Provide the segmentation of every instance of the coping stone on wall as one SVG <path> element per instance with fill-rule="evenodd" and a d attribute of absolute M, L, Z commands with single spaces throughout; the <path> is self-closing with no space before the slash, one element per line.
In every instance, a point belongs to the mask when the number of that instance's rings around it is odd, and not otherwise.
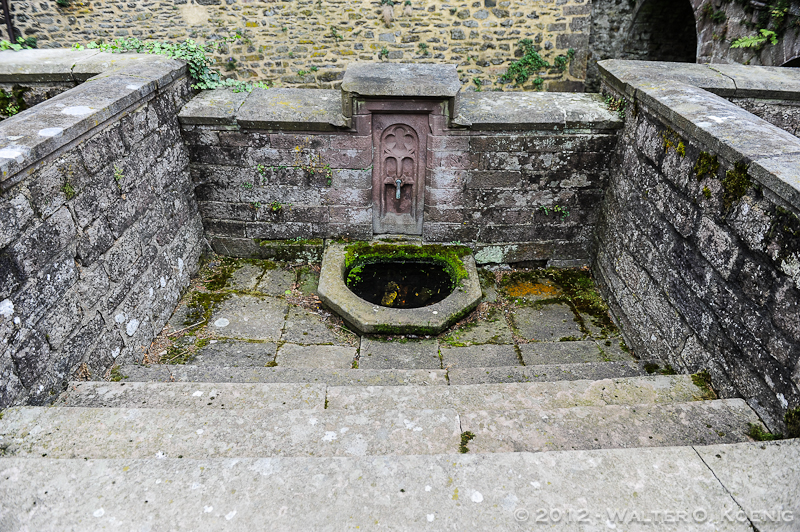
<path fill-rule="evenodd" d="M 341 85 L 341 96 L 342 112 L 346 118 L 352 117 L 354 107 L 353 100 L 358 97 L 434 98 L 447 99 L 451 113 L 456 105 L 456 100 L 460 93 L 461 85 L 455 65 L 451 64 L 375 63 L 371 62 L 348 64 Z"/>
<path fill-rule="evenodd" d="M 638 61 L 607 60 L 598 63 L 605 82 L 616 89 L 621 86 L 624 94 L 650 108 L 674 127 L 697 139 L 711 151 L 731 162 L 743 161 L 751 166 L 750 175 L 782 198 L 796 209 L 800 209 L 800 139 L 701 87 L 694 86 L 677 80 L 681 65 L 669 70 L 650 68 Z M 779 84 L 772 84 L 764 90 L 758 90 L 758 76 L 762 74 L 767 79 L 782 72 L 768 67 L 739 67 L 726 70 L 734 76 L 732 80 L 738 89 L 740 81 L 744 87 L 737 96 L 794 99 L 800 98 L 800 77 L 794 72 L 787 72 L 785 79 Z M 690 72 L 697 72 L 697 65 L 687 65 Z M 745 77 L 743 69 L 752 69 Z"/>
<path fill-rule="evenodd" d="M 489 92 L 470 92 L 460 96 L 456 109 L 455 124 L 483 130 L 546 130 L 559 131 L 570 128 L 593 129 L 617 129 L 623 127 L 623 120 L 614 112 L 610 111 L 599 94 L 575 93 L 517 92 L 511 93 Z"/>
<path fill-rule="evenodd" d="M 795 68 L 750 66 L 734 63 L 732 64 L 714 64 L 708 65 L 709 68 L 729 77 L 733 80 L 736 86 L 735 97 L 747 98 L 800 100 L 800 69 Z"/>
<path fill-rule="evenodd" d="M 23 170 L 101 123 L 140 101 L 159 87 L 186 73 L 186 63 L 158 56 L 139 54 L 112 54 L 126 57 L 124 61 L 114 62 L 109 73 L 98 69 L 108 64 L 105 60 L 92 62 L 92 58 L 99 55 L 113 55 L 81 51 L 60 51 L 54 54 L 52 50 L 0 51 L 0 76 L 10 77 L 18 70 L 20 61 L 35 64 L 41 56 L 46 67 L 27 66 L 22 68 L 32 80 L 41 75 L 56 76 L 58 67 L 64 69 L 63 79 L 72 79 L 78 64 L 85 61 L 81 76 L 93 73 L 88 81 L 3 121 L 0 125 L 0 189 L 6 189 L 25 176 Z"/>
<path fill-rule="evenodd" d="M 179 78 L 187 74 L 188 68 L 185 62 L 155 54 L 122 54 L 100 53 L 77 62 L 73 69 L 73 77 L 79 82 L 117 75 L 122 75 L 156 81 L 159 88 L 163 88 Z"/>
<path fill-rule="evenodd" d="M 288 88 L 272 89 L 255 88 L 246 98 L 236 114 L 236 120 L 240 127 L 254 129 L 275 129 L 305 131 L 335 131 L 339 128 L 347 126 L 347 122 L 341 113 L 341 92 L 336 90 L 316 89 L 292 89 Z"/>
<path fill-rule="evenodd" d="M 16 51 L 6 51 L 0 54 L 0 82 L 30 83 L 35 82 L 68 81 L 75 81 L 72 70 L 77 62 L 88 59 L 101 52 L 97 50 L 80 51 L 67 49 L 49 49 L 43 50 L 31 49 Z"/>
<path fill-rule="evenodd" d="M 701 88 L 723 97 L 731 97 L 736 95 L 736 85 L 731 78 L 703 64 L 661 62 L 657 61 L 605 60 L 597 63 L 602 74 L 607 76 L 607 81 L 616 89 L 632 99 L 635 95 L 635 88 L 656 80 L 663 81 L 670 80 Z"/>
<path fill-rule="evenodd" d="M 737 64 L 706 64 L 676 63 L 611 59 L 598 62 L 599 69 L 605 80 L 613 87 L 632 99 L 635 95 L 635 90 L 650 83 L 672 81 L 700 88 L 723 97 L 733 97 L 771 99 L 800 100 L 800 70 L 780 67 L 749 66 Z"/>
<path fill-rule="evenodd" d="M 236 117 L 240 108 L 249 95 L 247 92 L 235 92 L 229 88 L 203 91 L 192 99 L 179 111 L 178 118 L 180 123 L 186 125 L 225 125 L 234 126 L 238 125 Z"/>
<path fill-rule="evenodd" d="M 345 73 L 341 86 L 342 92 L 370 97 L 416 97 L 453 98 L 459 93 L 461 86 L 455 65 L 451 64 L 372 63 L 350 63 Z"/>

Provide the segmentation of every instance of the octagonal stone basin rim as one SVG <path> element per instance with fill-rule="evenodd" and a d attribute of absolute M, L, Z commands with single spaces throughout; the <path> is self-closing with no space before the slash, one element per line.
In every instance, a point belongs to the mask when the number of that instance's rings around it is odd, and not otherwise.
<path fill-rule="evenodd" d="M 475 260 L 471 254 L 461 258 L 468 275 L 453 291 L 447 298 L 429 306 L 411 309 L 399 309 L 384 307 L 359 298 L 345 284 L 345 258 L 347 244 L 337 243 L 329 243 L 324 252 L 318 294 L 323 303 L 340 316 L 350 325 L 363 334 L 438 334 L 474 308 L 482 297 Z"/>

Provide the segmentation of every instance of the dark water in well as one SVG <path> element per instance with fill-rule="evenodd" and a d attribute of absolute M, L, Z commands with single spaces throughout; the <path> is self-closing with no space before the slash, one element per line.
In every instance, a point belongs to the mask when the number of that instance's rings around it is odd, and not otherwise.
<path fill-rule="evenodd" d="M 452 279 L 440 264 L 421 262 L 383 262 L 363 265 L 360 272 L 354 268 L 347 277 L 347 286 L 359 297 L 372 303 L 387 307 L 398 308 L 417 308 L 427 306 L 442 301 L 453 291 Z"/>

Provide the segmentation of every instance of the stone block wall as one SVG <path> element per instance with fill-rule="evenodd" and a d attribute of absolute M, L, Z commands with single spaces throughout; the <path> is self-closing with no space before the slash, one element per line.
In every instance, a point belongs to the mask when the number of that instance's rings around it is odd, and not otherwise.
<path fill-rule="evenodd" d="M 730 98 L 731 102 L 753 114 L 794 135 L 800 137 L 800 100 L 783 100 L 767 99 L 745 98 Z"/>
<path fill-rule="evenodd" d="M 514 262 L 531 260 L 572 261 L 588 265 L 593 251 L 593 235 L 608 174 L 608 163 L 616 143 L 616 136 L 608 133 L 482 131 L 472 129 L 469 134 L 430 137 L 438 149 L 429 172 L 423 237 L 428 241 L 447 242 L 456 240 L 475 247 L 478 262 Z"/>
<path fill-rule="evenodd" d="M 628 113 L 617 151 L 618 172 L 614 172 L 607 189 L 598 234 L 598 251 L 593 268 L 634 352 L 643 358 L 656 356 L 672 365 L 678 372 L 708 370 L 716 390 L 724 397 L 743 396 L 772 430 L 783 431 L 783 412 L 800 404 L 800 216 L 800 165 L 800 140 L 708 92 L 677 81 L 660 82 L 657 75 L 640 71 L 638 78 L 619 71 L 624 65 L 608 62 L 604 88 L 615 97 L 628 99 Z"/>
<path fill-rule="evenodd" d="M 239 79 L 256 79 L 273 81 L 277 86 L 331 88 L 341 79 L 347 64 L 357 61 L 458 63 L 464 88 L 476 87 L 473 79 L 479 80 L 483 87 L 495 87 L 498 78 L 516 58 L 518 40 L 527 38 L 533 40 L 543 57 L 549 61 L 573 48 L 577 53 L 569 69 L 563 73 L 554 68 L 545 75 L 545 87 L 551 90 L 582 90 L 589 36 L 590 0 L 483 0 L 453 4 L 435 0 L 412 0 L 409 14 L 400 0 L 392 9 L 394 21 L 385 24 L 378 0 L 300 0 L 274 1 L 216 0 L 165 2 L 138 6 L 115 0 L 73 0 L 64 8 L 53 2 L 20 1 L 12 3 L 13 22 L 23 35 L 37 37 L 40 47 L 70 48 L 74 43 L 100 39 L 107 41 L 120 37 L 181 41 L 189 38 L 201 41 L 233 35 L 238 31 L 247 37 L 246 41 L 225 47 L 214 57 L 223 72 Z"/>
<path fill-rule="evenodd" d="M 466 127 L 449 127 L 440 104 L 421 102 L 417 105 L 430 109 L 422 238 L 430 242 L 459 241 L 476 249 L 478 262 L 560 261 L 564 263 L 588 264 L 593 253 L 593 235 L 621 120 L 595 95 L 512 94 L 500 99 L 490 94 L 477 94 L 460 100 L 454 114 L 470 124 Z M 208 238 L 217 252 L 243 256 L 261 256 L 260 241 L 278 239 L 373 238 L 373 197 L 372 192 L 373 142 L 370 111 L 356 111 L 350 129 L 330 125 L 340 119 L 341 104 L 320 104 L 324 97 L 340 98 L 336 91 L 255 91 L 243 101 L 225 89 L 205 94 L 181 113 L 195 189 Z M 214 110 L 232 106 L 226 118 L 214 117 Z M 297 109 L 290 118 L 280 118 L 284 108 Z M 270 104 L 265 97 L 277 96 Z"/>
<path fill-rule="evenodd" d="M 371 158 L 372 148 L 371 136 L 316 132 L 297 133 L 256 130 L 233 131 L 205 126 L 184 126 L 184 135 L 191 160 L 191 174 L 206 233 L 217 252 L 253 249 L 253 241 L 285 239 L 313 239 L 329 237 L 372 238 Z"/>
<path fill-rule="evenodd" d="M 165 323 L 197 266 L 205 244 L 176 113 L 192 95 L 184 64 L 150 57 L 128 56 L 123 65 L 0 123 L 2 173 L 0 203 L 0 408 L 19 403 L 44 404 L 54 399 L 68 380 L 103 376 L 115 361 L 138 359 Z M 95 61 L 98 55 L 76 52 L 65 65 Z"/>

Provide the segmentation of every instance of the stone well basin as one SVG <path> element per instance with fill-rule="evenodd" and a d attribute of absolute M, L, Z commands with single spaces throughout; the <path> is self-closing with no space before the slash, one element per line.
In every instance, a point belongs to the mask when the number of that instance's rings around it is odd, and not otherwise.
<path fill-rule="evenodd" d="M 351 326 L 363 334 L 438 334 L 474 309 L 482 295 L 475 260 L 471 254 L 463 257 L 462 262 L 467 272 L 467 278 L 460 283 L 446 299 L 425 307 L 404 309 L 384 307 L 361 299 L 348 288 L 345 282 L 347 244 L 339 243 L 329 243 L 324 252 L 318 292 L 320 298 L 328 307 L 339 315 Z"/>

